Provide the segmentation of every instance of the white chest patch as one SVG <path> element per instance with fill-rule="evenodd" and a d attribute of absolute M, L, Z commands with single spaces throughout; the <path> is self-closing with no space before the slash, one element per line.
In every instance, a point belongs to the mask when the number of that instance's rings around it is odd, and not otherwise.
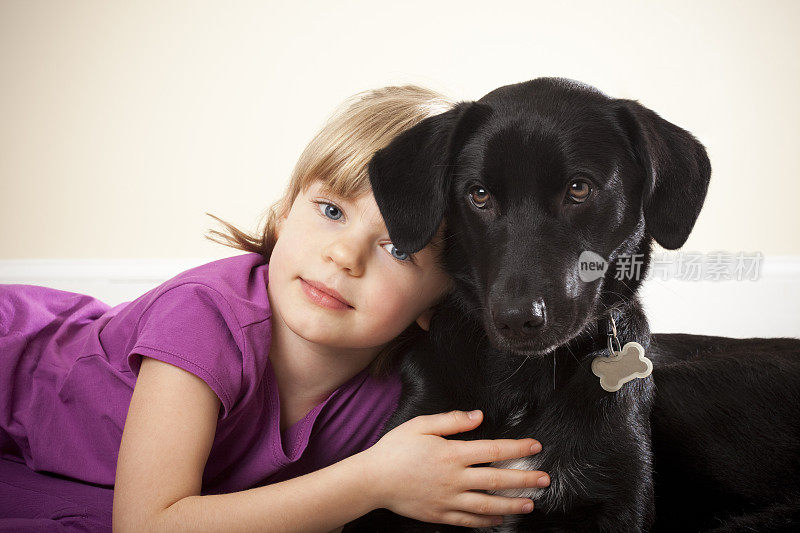
<path fill-rule="evenodd" d="M 521 458 L 490 463 L 494 467 L 525 470 L 544 470 L 550 477 L 550 485 L 543 488 L 533 487 L 518 489 L 505 489 L 487 492 L 501 496 L 531 498 L 539 510 L 565 510 L 569 503 L 575 499 L 590 499 L 592 495 L 589 489 L 591 479 L 597 481 L 598 476 L 610 481 L 614 477 L 612 472 L 603 469 L 595 464 L 572 457 L 560 457 L 558 462 L 547 461 L 547 466 L 543 469 L 544 457 L 541 451 L 538 455 Z M 506 521 L 512 518 L 508 515 Z"/>
<path fill-rule="evenodd" d="M 500 461 L 491 463 L 491 466 L 500 468 L 524 470 L 540 470 L 540 466 L 542 462 L 538 455 L 533 456 L 509 460 Z M 548 472 L 551 476 L 551 486 L 544 488 L 538 488 L 534 487 L 518 489 L 503 489 L 495 491 L 488 491 L 489 493 L 509 497 L 526 497 L 535 500 L 541 496 L 545 490 L 549 490 L 553 483 L 553 472 Z"/>

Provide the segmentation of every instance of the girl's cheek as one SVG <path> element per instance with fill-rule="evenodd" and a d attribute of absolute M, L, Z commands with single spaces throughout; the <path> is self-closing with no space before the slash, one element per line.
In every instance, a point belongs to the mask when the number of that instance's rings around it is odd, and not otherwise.
<path fill-rule="evenodd" d="M 392 262 L 389 266 L 394 268 L 390 268 L 385 270 L 381 284 L 382 292 L 386 298 L 391 299 L 398 296 L 407 295 L 409 290 L 413 290 L 414 286 L 410 282 L 408 278 L 408 273 L 405 269 L 406 265 L 398 265 L 395 260 L 388 256 L 388 260 Z"/>

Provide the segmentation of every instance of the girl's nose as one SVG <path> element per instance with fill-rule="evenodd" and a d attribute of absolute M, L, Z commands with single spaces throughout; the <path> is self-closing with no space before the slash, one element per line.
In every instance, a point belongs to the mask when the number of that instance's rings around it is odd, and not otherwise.
<path fill-rule="evenodd" d="M 323 251 L 324 257 L 331 260 L 341 268 L 348 270 L 351 275 L 356 276 L 360 276 L 363 274 L 365 258 L 364 257 L 364 247 L 359 245 L 354 239 L 343 236 L 343 238 L 336 239 L 327 245 Z"/>

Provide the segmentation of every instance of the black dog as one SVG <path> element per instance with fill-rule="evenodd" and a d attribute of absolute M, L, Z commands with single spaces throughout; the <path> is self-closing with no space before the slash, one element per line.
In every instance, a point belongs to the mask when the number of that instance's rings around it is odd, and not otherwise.
<path fill-rule="evenodd" d="M 448 221 L 443 262 L 457 285 L 431 321 L 430 341 L 407 354 L 402 369 L 404 388 L 400 405 L 384 432 L 417 415 L 482 408 L 485 421 L 475 430 L 454 438 L 537 438 L 544 446 L 538 455 L 497 465 L 546 471 L 552 479 L 549 488 L 499 493 L 532 497 L 536 504 L 532 514 L 509 516 L 499 531 L 693 531 L 716 528 L 720 531 L 790 531 L 800 525 L 800 339 L 734 339 L 688 335 L 651 335 L 636 292 L 649 267 L 652 239 L 669 250 L 684 244 L 703 206 L 711 171 L 705 148 L 690 134 L 634 101 L 610 98 L 592 87 L 560 78 L 542 78 L 496 89 L 477 101 L 460 103 L 452 110 L 425 120 L 376 153 L 368 168 L 374 194 L 394 245 L 407 252 L 417 252 L 430 241 L 442 220 Z M 627 381 L 614 393 L 603 389 L 591 366 L 595 357 L 610 357 L 609 342 L 614 350 L 632 340 L 641 344 L 655 367 L 651 376 Z M 424 524 L 378 510 L 353 523 L 348 530 L 409 531 L 445 531 L 450 526 Z M 608 261 L 606 273 L 594 281 L 581 281 L 578 257 L 590 250 Z M 617 259 L 636 254 L 642 259 L 640 278 L 626 278 Z"/>

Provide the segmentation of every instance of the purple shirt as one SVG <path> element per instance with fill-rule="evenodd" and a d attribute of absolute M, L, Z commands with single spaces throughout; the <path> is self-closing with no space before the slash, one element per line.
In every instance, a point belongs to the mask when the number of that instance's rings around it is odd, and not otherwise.
<path fill-rule="evenodd" d="M 259 254 L 249 253 L 208 263 L 182 273 L 135 300 L 112 308 L 90 296 L 30 285 L 0 285 L 0 457 L 21 457 L 33 470 L 51 472 L 91 483 L 113 485 L 123 426 L 143 355 L 169 363 L 198 376 L 211 387 L 221 401 L 214 442 L 203 475 L 202 494 L 233 492 L 288 479 L 325 467 L 374 444 L 386 420 L 396 407 L 401 385 L 397 373 L 383 381 L 370 376 L 366 369 L 346 382 L 295 424 L 281 432 L 278 388 L 268 354 L 271 336 L 271 313 L 267 294 L 268 266 Z"/>

